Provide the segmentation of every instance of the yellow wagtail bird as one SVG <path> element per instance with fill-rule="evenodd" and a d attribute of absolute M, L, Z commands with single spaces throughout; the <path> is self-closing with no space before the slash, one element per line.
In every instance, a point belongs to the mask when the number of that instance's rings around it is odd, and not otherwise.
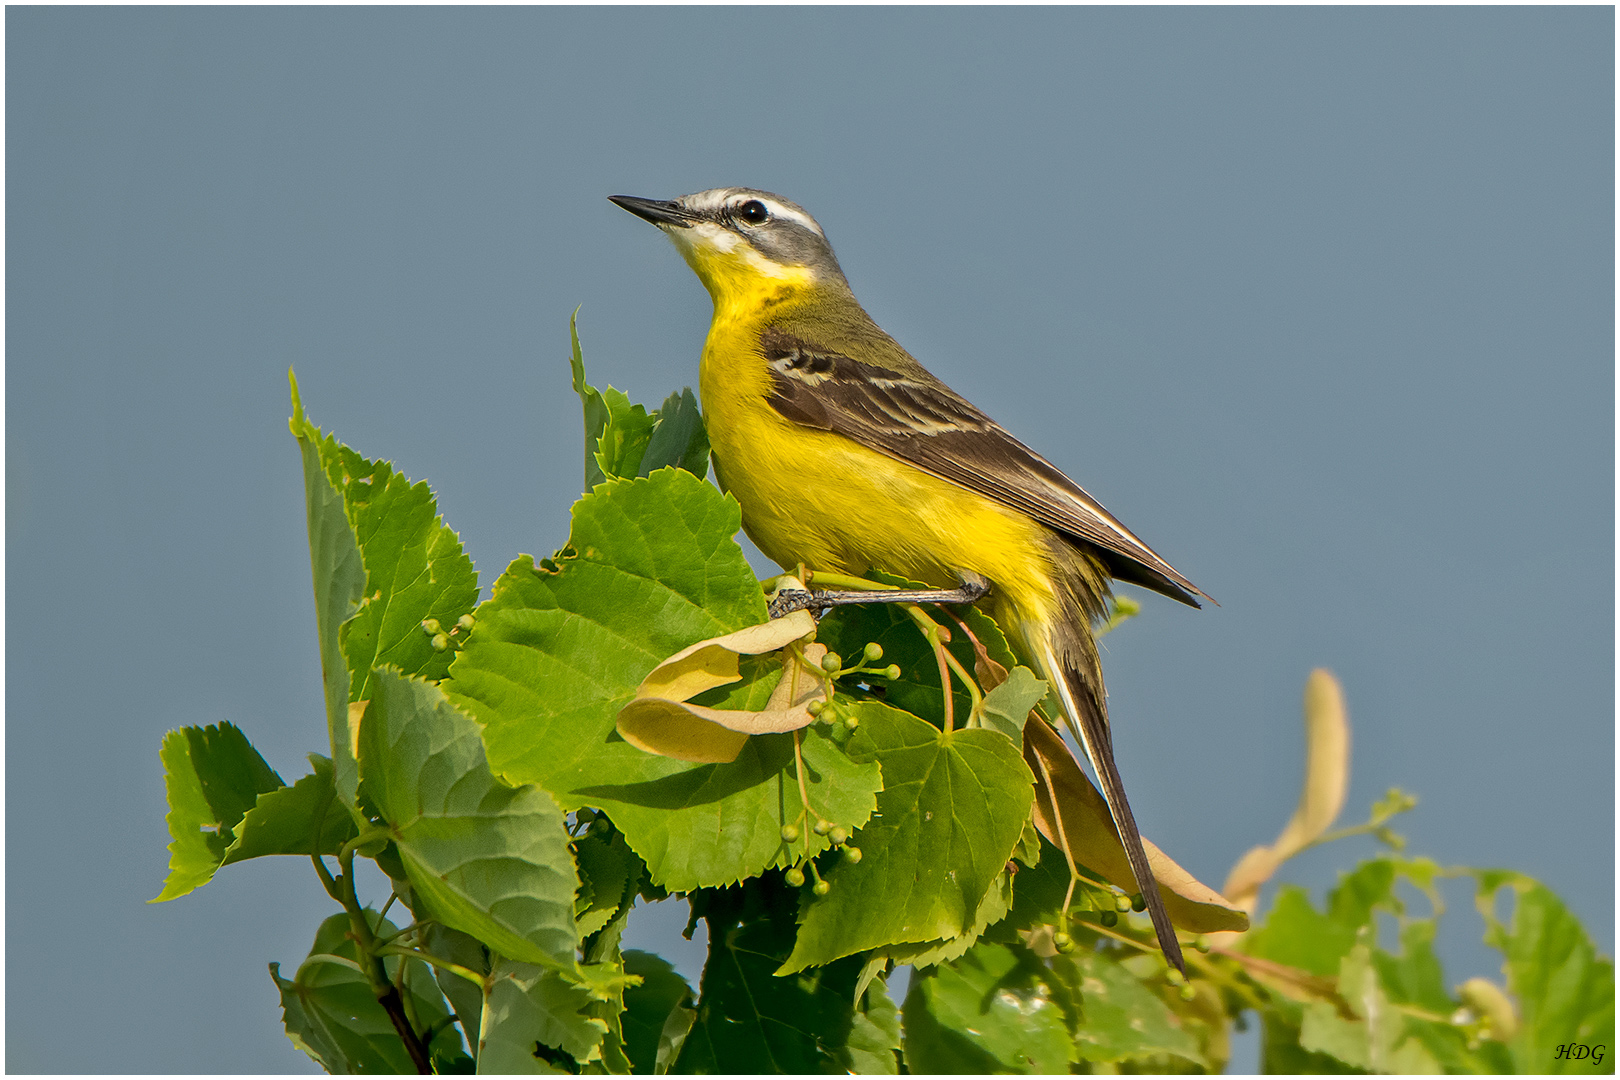
<path fill-rule="evenodd" d="M 1056 687 L 1071 729 L 1092 763 L 1167 959 L 1184 971 L 1180 949 L 1156 888 L 1113 756 L 1103 681 L 1092 626 L 1106 617 L 1111 578 L 1144 586 L 1196 607 L 1202 593 L 1069 478 L 933 376 L 881 329 L 855 299 L 821 227 L 802 207 L 768 192 L 723 187 L 665 201 L 615 195 L 611 201 L 663 229 L 707 288 L 715 308 L 700 367 L 700 391 L 717 478 L 741 505 L 743 528 L 763 553 L 781 565 L 860 575 L 875 567 L 945 589 L 967 585 L 961 600 L 984 594 L 991 613 Z"/>

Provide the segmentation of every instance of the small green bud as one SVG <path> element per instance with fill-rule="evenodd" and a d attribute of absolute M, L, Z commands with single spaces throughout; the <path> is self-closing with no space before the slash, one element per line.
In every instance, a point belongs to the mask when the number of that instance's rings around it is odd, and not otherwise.
<path fill-rule="evenodd" d="M 876 642 L 869 642 L 865 647 L 863 655 L 865 662 L 869 664 L 874 663 L 883 658 L 883 650 L 880 644 Z"/>
<path fill-rule="evenodd" d="M 813 827 L 814 833 L 819 836 L 826 836 L 833 828 L 833 824 L 825 820 L 818 820 Z"/>
<path fill-rule="evenodd" d="M 1099 916 L 1100 924 L 1106 927 L 1112 927 L 1118 924 L 1118 915 L 1112 911 L 1102 911 Z"/>
<path fill-rule="evenodd" d="M 1186 979 L 1182 972 L 1175 968 L 1171 968 L 1166 971 L 1165 979 L 1168 984 L 1172 986 L 1180 986 L 1186 983 Z"/>
<path fill-rule="evenodd" d="M 902 675 L 899 665 L 891 664 L 885 670 L 883 674 L 890 681 L 898 680 Z"/>
<path fill-rule="evenodd" d="M 1073 937 L 1067 933 L 1062 931 L 1057 931 L 1053 936 L 1053 943 L 1056 949 L 1060 952 L 1066 952 L 1074 946 Z"/>
<path fill-rule="evenodd" d="M 792 843 L 798 840 L 800 835 L 798 828 L 794 825 L 790 824 L 782 827 L 780 831 L 780 835 L 782 840 L 787 843 Z"/>
<path fill-rule="evenodd" d="M 831 885 L 828 881 L 824 880 L 818 880 L 812 888 L 814 895 L 821 897 L 825 896 L 831 891 Z"/>
<path fill-rule="evenodd" d="M 857 864 L 861 861 L 862 855 L 861 849 L 851 846 L 844 847 L 844 856 L 846 860 L 853 864 Z"/>
<path fill-rule="evenodd" d="M 1133 895 L 1130 902 L 1131 910 L 1138 912 L 1142 912 L 1146 910 L 1147 904 L 1145 897 L 1141 892 Z"/>
<path fill-rule="evenodd" d="M 842 658 L 836 653 L 828 652 L 822 658 L 820 665 L 824 672 L 831 673 L 839 671 L 842 666 Z"/>
<path fill-rule="evenodd" d="M 1133 905 L 1132 899 L 1121 894 L 1115 896 L 1115 910 L 1122 913 L 1132 910 Z"/>
<path fill-rule="evenodd" d="M 849 835 L 847 831 L 842 827 L 834 827 L 829 831 L 828 838 L 834 846 L 841 846 L 847 842 Z"/>
<path fill-rule="evenodd" d="M 421 625 L 424 631 L 430 636 L 439 634 L 442 628 L 440 622 L 436 619 L 430 618 L 423 621 Z"/>
<path fill-rule="evenodd" d="M 852 713 L 844 718 L 844 723 L 850 731 L 854 731 L 857 727 L 859 722 L 857 716 Z"/>
<path fill-rule="evenodd" d="M 473 628 L 475 624 L 475 619 L 473 615 L 469 613 L 459 616 L 456 626 L 465 632 L 470 632 Z"/>
<path fill-rule="evenodd" d="M 442 652 L 447 650 L 450 646 L 450 639 L 448 635 L 441 632 L 433 635 L 430 642 L 431 646 L 435 651 Z"/>
<path fill-rule="evenodd" d="M 800 887 L 804 885 L 805 881 L 805 876 L 803 870 L 796 866 L 791 868 L 786 872 L 785 877 L 786 883 L 793 887 Z"/>
<path fill-rule="evenodd" d="M 826 702 L 822 700 L 814 700 L 806 705 L 806 712 L 812 716 L 819 716 L 826 706 Z"/>
<path fill-rule="evenodd" d="M 1196 988 L 1189 983 L 1181 988 L 1179 992 L 1179 996 L 1183 1001 L 1190 1002 L 1194 1000 L 1197 996 Z"/>
<path fill-rule="evenodd" d="M 1207 954 L 1211 948 L 1211 943 L 1206 935 L 1199 935 L 1194 939 L 1193 946 L 1198 952 Z"/>

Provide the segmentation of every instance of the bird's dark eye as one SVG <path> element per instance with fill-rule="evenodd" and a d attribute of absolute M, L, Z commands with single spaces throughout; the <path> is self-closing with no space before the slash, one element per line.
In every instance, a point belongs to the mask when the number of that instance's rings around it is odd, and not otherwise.
<path fill-rule="evenodd" d="M 767 221 L 770 215 L 765 205 L 757 200 L 750 200 L 740 205 L 735 212 L 737 218 L 750 225 L 759 225 Z"/>

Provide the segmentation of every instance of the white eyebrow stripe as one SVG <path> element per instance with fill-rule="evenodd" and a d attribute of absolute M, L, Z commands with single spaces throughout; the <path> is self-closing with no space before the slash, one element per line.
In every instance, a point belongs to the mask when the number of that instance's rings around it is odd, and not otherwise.
<path fill-rule="evenodd" d="M 752 200 L 761 202 L 769 209 L 773 216 L 793 222 L 826 239 L 822 229 L 810 216 L 794 208 L 786 206 L 772 199 L 755 197 L 751 197 Z M 743 202 L 751 200 L 740 200 L 737 205 Z"/>

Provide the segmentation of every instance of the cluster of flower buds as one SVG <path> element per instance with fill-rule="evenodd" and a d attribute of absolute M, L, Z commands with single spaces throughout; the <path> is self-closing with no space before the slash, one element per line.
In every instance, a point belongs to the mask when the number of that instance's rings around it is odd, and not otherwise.
<path fill-rule="evenodd" d="M 858 725 L 858 717 L 834 697 L 832 682 L 849 675 L 876 677 L 891 681 L 899 679 L 902 672 L 898 665 L 890 664 L 884 667 L 875 666 L 883 657 L 883 649 L 877 642 L 869 642 L 864 648 L 860 661 L 855 666 L 845 667 L 843 658 L 838 654 L 828 651 L 819 662 L 827 682 L 828 694 L 826 701 L 812 702 L 806 710 L 813 716 L 829 724 L 831 737 L 841 744 Z"/>
<path fill-rule="evenodd" d="M 822 819 L 816 822 L 811 831 L 816 835 L 825 837 L 835 850 L 841 851 L 843 858 L 852 865 L 861 862 L 862 854 L 860 848 L 849 845 L 850 831 L 844 827 Z M 806 868 L 814 881 L 812 892 L 817 896 L 826 896 L 831 890 L 831 883 L 820 876 L 817 866 L 812 860 L 807 859 L 786 871 L 785 879 L 790 886 L 799 887 L 806 883 Z M 791 845 L 797 842 L 801 835 L 798 826 L 790 824 L 782 827 L 780 835 L 784 843 Z"/>
<path fill-rule="evenodd" d="M 435 651 L 442 652 L 449 650 L 459 641 L 464 641 L 466 635 L 471 632 L 475 624 L 474 616 L 469 613 L 460 616 L 447 632 L 437 618 L 426 618 L 421 624 L 423 631 L 429 636 L 431 646 Z"/>

